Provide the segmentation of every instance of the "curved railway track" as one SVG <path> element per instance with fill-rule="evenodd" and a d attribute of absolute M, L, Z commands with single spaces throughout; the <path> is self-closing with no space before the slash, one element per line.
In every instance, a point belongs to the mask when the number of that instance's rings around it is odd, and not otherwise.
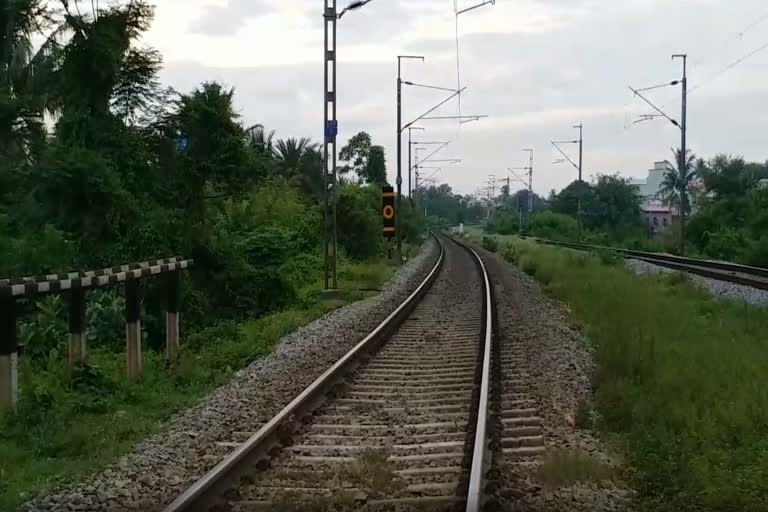
<path fill-rule="evenodd" d="M 440 235 L 441 253 L 432 271 L 416 291 L 388 318 L 256 433 L 246 433 L 226 445 L 232 453 L 167 507 L 166 512 L 208 510 L 227 511 L 276 510 L 479 510 L 489 463 L 488 429 L 493 307 L 488 276 L 482 261 L 474 251 Z"/>

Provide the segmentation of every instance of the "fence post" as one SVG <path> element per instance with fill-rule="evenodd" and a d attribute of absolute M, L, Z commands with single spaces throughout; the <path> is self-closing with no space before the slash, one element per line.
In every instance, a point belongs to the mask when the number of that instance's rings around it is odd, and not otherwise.
<path fill-rule="evenodd" d="M 15 410 L 18 399 L 18 353 L 16 319 L 16 302 L 11 296 L 0 298 L 0 409 L 10 409 Z"/>
<path fill-rule="evenodd" d="M 86 311 L 85 292 L 81 289 L 73 289 L 70 294 L 69 299 L 69 331 L 70 335 L 69 346 L 69 363 L 71 367 L 85 362 L 86 356 Z"/>
<path fill-rule="evenodd" d="M 132 279 L 125 282 L 126 304 L 126 343 L 127 371 L 129 379 L 134 380 L 139 378 L 142 372 L 141 331 L 139 285 L 138 280 Z"/>
<path fill-rule="evenodd" d="M 167 275 L 167 301 L 166 324 L 166 356 L 171 363 L 177 359 L 179 350 L 179 329 L 180 283 L 180 274 L 177 270 Z"/>

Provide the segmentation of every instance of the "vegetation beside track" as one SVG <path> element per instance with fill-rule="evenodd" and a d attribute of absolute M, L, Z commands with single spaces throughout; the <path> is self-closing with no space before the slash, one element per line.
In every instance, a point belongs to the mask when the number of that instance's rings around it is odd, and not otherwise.
<path fill-rule="evenodd" d="M 250 362 L 271 352 L 280 338 L 337 307 L 372 293 L 353 290 L 379 288 L 393 273 L 395 265 L 383 260 L 363 263 L 344 262 L 340 268 L 341 286 L 347 290 L 332 301 L 321 301 L 316 293 L 321 287 L 320 280 L 308 284 L 301 290 L 305 298 L 301 303 L 263 317 L 242 322 L 222 321 L 185 338 L 179 360 L 173 368 L 168 367 L 161 353 L 150 349 L 145 353 L 143 378 L 133 385 L 125 379 L 124 355 L 104 347 L 90 351 L 88 366 L 72 370 L 62 363 L 57 352 L 43 360 L 21 357 L 20 384 L 25 393 L 17 415 L 0 418 L 0 510 L 10 509 L 51 485 L 79 478 L 103 467 L 128 450 L 139 440 L 162 429 L 165 421 L 174 413 L 192 405 L 213 388 L 226 382 L 240 369 Z M 118 328 L 115 343 L 120 344 Z"/>
<path fill-rule="evenodd" d="M 595 405 L 600 415 L 600 429 L 606 434 L 618 434 L 624 446 L 645 511 L 768 511 L 765 483 L 768 479 L 768 391 L 762 383 L 768 369 L 767 343 L 768 319 L 765 309 L 739 302 L 716 299 L 693 285 L 684 275 L 638 276 L 624 269 L 615 259 L 536 245 L 530 242 L 505 240 L 499 243 L 498 252 L 542 284 L 549 293 L 567 305 L 571 316 L 594 344 L 597 369 L 594 379 Z"/>

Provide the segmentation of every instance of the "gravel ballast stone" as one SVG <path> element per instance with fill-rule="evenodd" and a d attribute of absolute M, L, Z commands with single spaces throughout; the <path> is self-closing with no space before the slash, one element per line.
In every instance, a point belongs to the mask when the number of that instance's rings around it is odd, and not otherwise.
<path fill-rule="evenodd" d="M 579 410 L 591 402 L 591 378 L 594 367 L 589 341 L 569 323 L 564 306 L 547 297 L 537 282 L 495 254 L 478 249 L 487 266 L 493 289 L 497 315 L 496 340 L 503 354 L 506 346 L 519 347 L 530 382 L 527 387 L 535 398 L 538 414 L 541 418 L 546 454 L 561 451 L 579 453 L 618 472 L 618 464 L 591 429 L 576 426 Z M 503 462 L 495 469 L 498 473 L 499 504 L 504 511 L 557 512 L 629 512 L 634 494 L 620 480 L 587 481 L 553 488 L 541 482 L 537 472 L 545 456 L 532 463 L 512 465 Z"/>
<path fill-rule="evenodd" d="M 739 284 L 710 278 L 696 274 L 688 273 L 692 282 L 710 292 L 713 296 L 723 298 L 743 301 L 755 305 L 768 305 L 768 291 Z M 634 259 L 625 259 L 625 266 L 632 271 L 640 275 L 647 274 L 665 274 L 679 272 L 680 271 L 656 265 L 645 261 Z"/>
<path fill-rule="evenodd" d="M 216 389 L 196 406 L 176 414 L 168 423 L 166 430 L 141 442 L 130 452 L 99 473 L 82 482 L 64 486 L 22 505 L 21 511 L 153 511 L 160 510 L 226 456 L 234 448 L 221 444 L 244 440 L 270 419 L 393 311 L 422 281 L 435 264 L 439 250 L 436 243 L 431 238 L 422 248 L 418 255 L 398 270 L 378 295 L 337 309 L 284 337 L 271 355 L 258 360 L 236 373 L 231 382 Z"/>

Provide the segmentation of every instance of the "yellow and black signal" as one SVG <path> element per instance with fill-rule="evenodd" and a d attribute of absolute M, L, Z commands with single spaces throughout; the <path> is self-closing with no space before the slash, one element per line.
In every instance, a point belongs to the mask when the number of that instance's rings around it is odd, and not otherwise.
<path fill-rule="evenodd" d="M 389 186 L 382 187 L 383 197 L 383 205 L 382 209 L 383 223 L 383 235 L 388 238 L 394 237 L 396 231 L 395 218 L 395 195 L 393 187 Z"/>

